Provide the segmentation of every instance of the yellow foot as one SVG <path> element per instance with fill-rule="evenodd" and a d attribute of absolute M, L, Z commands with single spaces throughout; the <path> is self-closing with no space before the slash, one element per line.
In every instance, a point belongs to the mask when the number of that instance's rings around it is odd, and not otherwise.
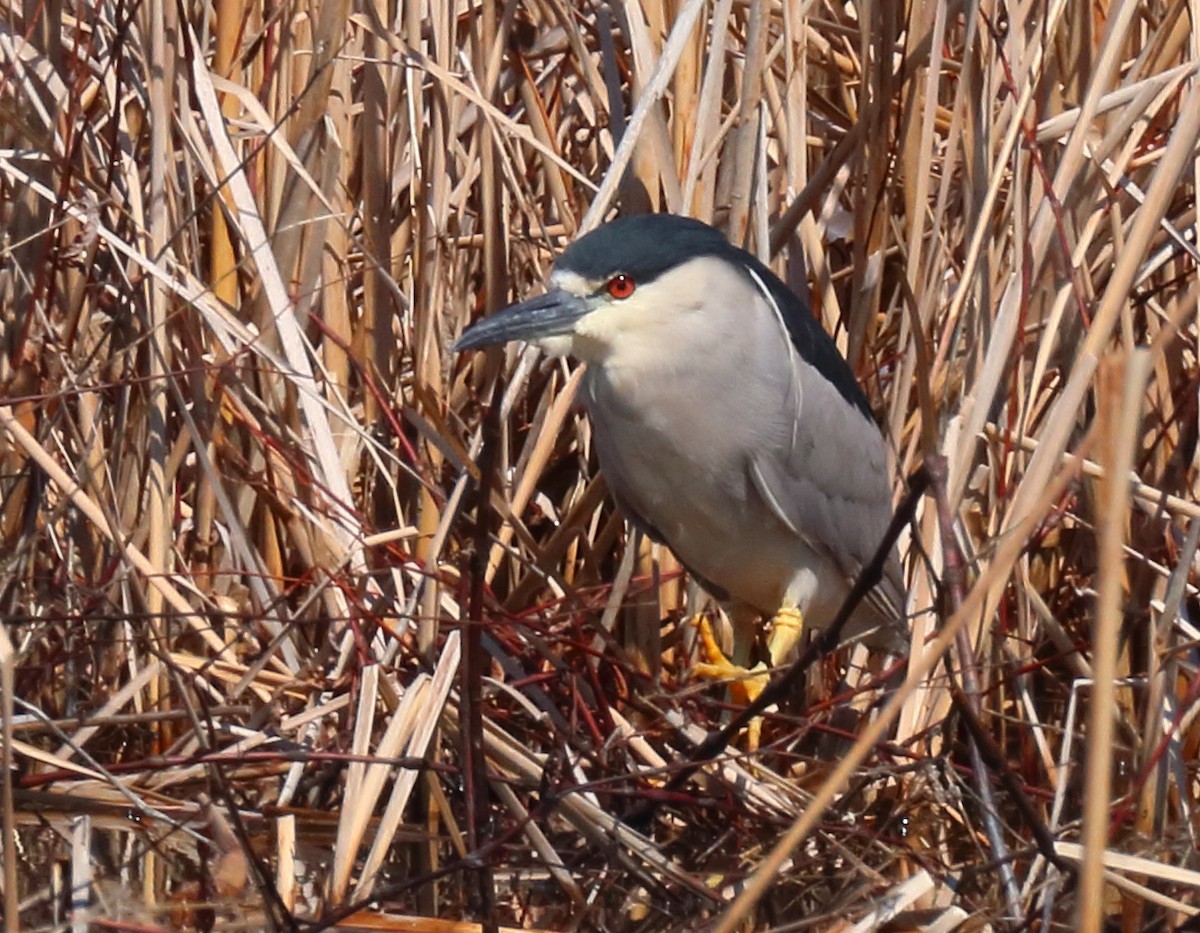
<path fill-rule="evenodd" d="M 729 660 L 719 646 L 707 618 L 699 615 L 690 621 L 696 625 L 700 639 L 701 652 L 705 660 L 692 665 L 692 676 L 727 682 L 731 702 L 745 707 L 757 699 L 770 681 L 771 669 L 761 662 L 750 669 Z M 772 669 L 784 665 L 801 638 L 803 631 L 803 619 L 799 608 L 783 607 L 777 613 L 771 623 L 767 646 Z M 734 657 L 743 658 L 749 655 L 757 626 L 738 626 L 735 621 Z M 758 749 L 762 723 L 761 718 L 755 718 L 748 727 L 747 743 L 750 750 Z"/>
<path fill-rule="evenodd" d="M 701 615 L 694 620 L 701 643 L 701 651 L 706 660 L 692 665 L 691 675 L 707 679 L 727 681 L 731 699 L 739 705 L 745 706 L 757 698 L 769 681 L 769 673 L 765 665 L 761 663 L 750 669 L 729 661 L 717 643 L 709 621 Z"/>
<path fill-rule="evenodd" d="M 701 643 L 701 651 L 707 661 L 694 663 L 691 670 L 692 676 L 726 682 L 731 701 L 740 706 L 747 706 L 759 696 L 769 681 L 769 673 L 765 665 L 760 663 L 749 669 L 729 661 L 717 643 L 710 624 L 706 617 L 700 616 L 692 620 L 697 627 Z M 762 719 L 756 716 L 746 727 L 746 748 L 752 752 L 757 751 L 761 743 Z"/>

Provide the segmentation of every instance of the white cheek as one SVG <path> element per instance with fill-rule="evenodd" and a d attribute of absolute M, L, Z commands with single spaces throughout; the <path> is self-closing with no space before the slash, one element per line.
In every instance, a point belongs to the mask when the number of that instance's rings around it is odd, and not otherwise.
<path fill-rule="evenodd" d="M 546 354 L 553 357 L 564 357 L 572 354 L 574 341 L 574 336 L 570 334 L 565 334 L 540 338 L 535 344 Z"/>
<path fill-rule="evenodd" d="M 656 319 L 634 299 L 620 302 L 605 303 L 576 323 L 575 332 L 579 337 L 598 345 L 613 348 L 631 336 L 636 336 L 640 330 L 655 326 Z"/>

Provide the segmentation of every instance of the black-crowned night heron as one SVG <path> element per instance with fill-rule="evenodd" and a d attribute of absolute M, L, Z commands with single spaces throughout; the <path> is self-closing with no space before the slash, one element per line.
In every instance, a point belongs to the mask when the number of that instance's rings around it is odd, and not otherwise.
<path fill-rule="evenodd" d="M 761 618 L 774 620 L 768 647 L 772 665 L 779 664 L 795 645 L 803 623 L 819 630 L 834 617 L 857 574 L 878 548 L 892 515 L 887 448 L 866 399 L 847 363 L 801 301 L 762 263 L 704 223 L 670 214 L 622 217 L 576 240 L 556 260 L 547 293 L 508 307 L 468 329 L 454 347 L 465 351 L 516 340 L 533 342 L 550 355 L 575 357 L 588 364 L 580 390 L 593 426 L 600 466 L 618 503 L 642 531 L 668 545 L 685 567 L 716 597 L 728 603 L 734 631 L 734 660 L 745 665 Z M 893 554 L 882 581 L 849 621 L 843 634 L 898 654 L 908 651 L 899 564 Z"/>

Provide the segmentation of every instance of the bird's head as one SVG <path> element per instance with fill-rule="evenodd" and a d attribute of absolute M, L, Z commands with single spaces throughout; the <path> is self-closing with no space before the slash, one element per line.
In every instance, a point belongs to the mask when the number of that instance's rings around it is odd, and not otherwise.
<path fill-rule="evenodd" d="M 509 306 L 466 330 L 455 345 L 456 351 L 475 349 L 520 340 L 531 342 L 553 356 L 571 355 L 590 362 L 602 362 L 616 353 L 642 350 L 662 352 L 664 342 L 678 336 L 681 316 L 697 315 L 709 302 L 720 301 L 723 293 L 746 288 L 747 282 L 734 250 L 719 231 L 701 222 L 667 213 L 621 217 L 574 241 L 556 260 L 546 293 Z"/>

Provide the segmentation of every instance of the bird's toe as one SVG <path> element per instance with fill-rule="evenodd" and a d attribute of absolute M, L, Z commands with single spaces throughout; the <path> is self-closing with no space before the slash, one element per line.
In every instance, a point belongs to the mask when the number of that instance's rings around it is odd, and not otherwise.
<path fill-rule="evenodd" d="M 760 662 L 751 668 L 736 664 L 728 659 L 718 644 L 710 623 L 701 615 L 694 620 L 698 630 L 701 654 L 705 660 L 693 664 L 690 671 L 691 677 L 709 680 L 727 682 L 732 702 L 742 706 L 748 705 L 758 697 L 769 681 L 770 674 L 766 665 Z"/>

